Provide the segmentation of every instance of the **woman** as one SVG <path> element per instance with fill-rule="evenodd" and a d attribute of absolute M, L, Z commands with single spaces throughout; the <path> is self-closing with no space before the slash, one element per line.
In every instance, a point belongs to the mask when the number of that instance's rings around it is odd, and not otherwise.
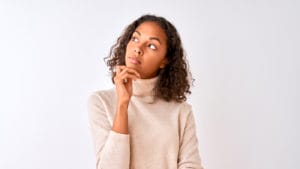
<path fill-rule="evenodd" d="M 96 156 L 97 169 L 185 169 L 189 168 L 198 169 L 202 169 L 198 148 L 198 141 L 196 135 L 196 128 L 193 114 L 190 105 L 185 102 L 187 94 L 190 94 L 190 75 L 185 58 L 180 38 L 176 29 L 171 23 L 164 18 L 151 15 L 144 15 L 139 18 L 129 25 L 118 39 L 116 44 L 111 47 L 110 55 L 106 58 L 106 62 L 112 74 L 112 78 L 115 88 L 108 90 L 94 92 L 89 98 L 88 105 L 91 132 L 94 144 Z"/>

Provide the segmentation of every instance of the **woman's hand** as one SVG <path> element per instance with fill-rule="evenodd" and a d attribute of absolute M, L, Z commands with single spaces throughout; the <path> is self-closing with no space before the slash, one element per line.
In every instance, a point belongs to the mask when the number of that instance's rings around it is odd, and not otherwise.
<path fill-rule="evenodd" d="M 114 78 L 114 82 L 116 87 L 116 91 L 118 100 L 118 104 L 120 105 L 124 104 L 128 104 L 132 95 L 132 80 L 135 80 L 140 78 L 140 74 L 134 69 L 121 65 L 116 67 L 116 74 Z"/>
<path fill-rule="evenodd" d="M 113 131 L 124 134 L 128 134 L 129 133 L 128 126 L 128 107 L 130 99 L 132 95 L 132 80 L 134 80 L 140 78 L 140 74 L 135 70 L 131 68 L 124 66 L 117 66 L 116 69 L 116 74 L 114 78 L 114 82 L 116 87 L 117 99 L 117 106 L 113 124 L 112 129 Z"/>

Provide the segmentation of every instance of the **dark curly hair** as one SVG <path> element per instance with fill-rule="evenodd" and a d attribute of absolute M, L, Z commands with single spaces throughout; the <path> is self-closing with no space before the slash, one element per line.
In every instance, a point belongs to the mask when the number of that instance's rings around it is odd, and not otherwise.
<path fill-rule="evenodd" d="M 117 65 L 125 65 L 125 61 L 126 47 L 131 38 L 132 35 L 138 26 L 144 22 L 149 21 L 157 23 L 164 31 L 167 37 L 167 51 L 166 55 L 168 63 L 164 68 L 159 71 L 158 75 L 159 77 L 154 89 L 155 97 L 161 98 L 167 101 L 171 101 L 174 100 L 178 102 L 184 101 L 187 99 L 186 95 L 191 93 L 190 86 L 193 80 L 191 73 L 188 68 L 188 64 L 179 34 L 174 26 L 169 21 L 164 18 L 153 15 L 143 15 L 132 23 L 126 27 L 121 36 L 118 38 L 116 43 L 111 47 L 109 55 L 106 57 L 104 59 L 111 73 L 113 82 L 114 84 L 115 69 Z"/>

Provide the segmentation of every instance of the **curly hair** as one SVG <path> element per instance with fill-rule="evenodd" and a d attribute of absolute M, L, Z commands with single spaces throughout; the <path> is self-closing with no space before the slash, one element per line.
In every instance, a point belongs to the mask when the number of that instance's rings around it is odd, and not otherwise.
<path fill-rule="evenodd" d="M 190 87 L 193 80 L 190 70 L 189 72 L 188 64 L 179 34 L 173 24 L 164 18 L 153 15 L 143 15 L 130 24 L 126 28 L 116 42 L 110 49 L 109 55 L 103 59 L 109 68 L 112 76 L 112 81 L 114 84 L 115 69 L 117 65 L 125 65 L 125 61 L 126 47 L 131 38 L 132 35 L 138 26 L 144 22 L 149 21 L 157 23 L 164 31 L 166 35 L 167 39 L 167 51 L 166 56 L 168 63 L 163 69 L 159 71 L 158 76 L 159 76 L 156 84 L 154 88 L 155 97 L 157 97 L 167 101 L 171 101 L 173 100 L 179 102 L 186 101 L 187 97 L 186 96 L 187 94 L 191 94 Z"/>

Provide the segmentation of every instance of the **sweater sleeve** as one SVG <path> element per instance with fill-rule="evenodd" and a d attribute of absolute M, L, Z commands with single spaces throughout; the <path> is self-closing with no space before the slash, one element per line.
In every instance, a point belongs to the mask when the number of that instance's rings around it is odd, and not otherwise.
<path fill-rule="evenodd" d="M 130 153 L 130 149 L 129 134 L 124 134 L 118 133 L 113 131 L 108 119 L 107 114 L 105 107 L 101 98 L 98 94 L 94 93 L 88 98 L 87 108 L 88 106 L 89 123 L 89 127 L 92 137 L 96 158 L 96 169 L 129 169 Z"/>
<path fill-rule="evenodd" d="M 198 140 L 196 134 L 196 127 L 194 118 L 193 113 L 194 112 L 190 111 L 185 124 L 184 131 L 180 144 L 178 160 L 178 169 L 203 169 L 201 163 L 201 161 L 198 149 Z"/>

